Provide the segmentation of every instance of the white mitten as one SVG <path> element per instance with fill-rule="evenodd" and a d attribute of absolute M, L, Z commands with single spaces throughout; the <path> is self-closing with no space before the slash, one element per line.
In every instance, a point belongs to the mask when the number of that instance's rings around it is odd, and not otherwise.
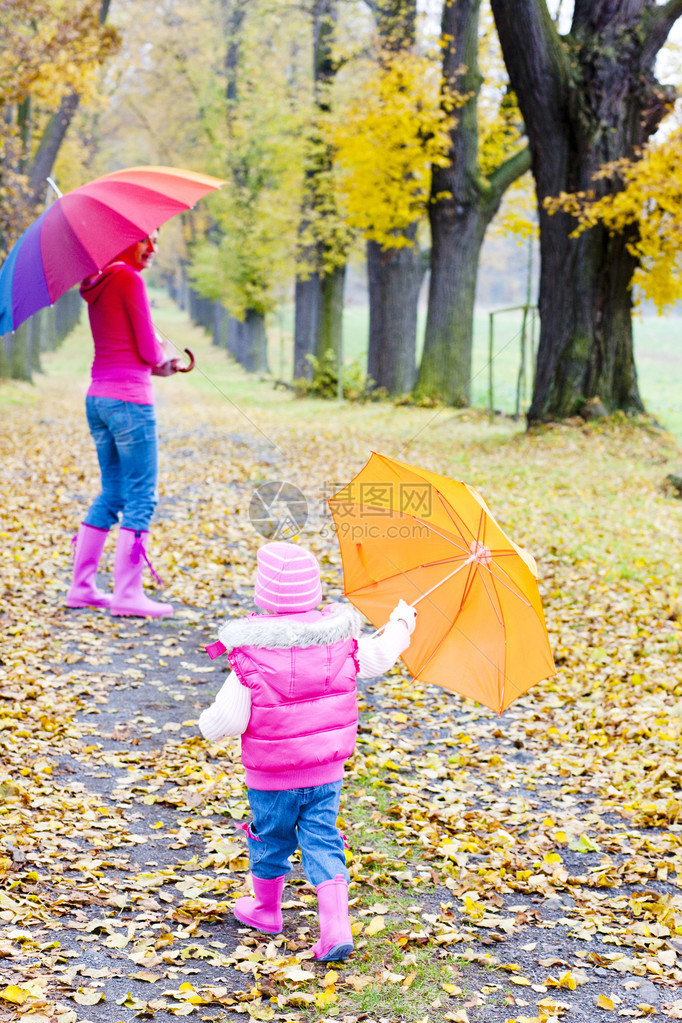
<path fill-rule="evenodd" d="M 402 621 L 405 625 L 408 631 L 410 637 L 415 630 L 417 613 L 415 608 L 401 599 L 391 613 L 389 617 L 389 621 Z"/>

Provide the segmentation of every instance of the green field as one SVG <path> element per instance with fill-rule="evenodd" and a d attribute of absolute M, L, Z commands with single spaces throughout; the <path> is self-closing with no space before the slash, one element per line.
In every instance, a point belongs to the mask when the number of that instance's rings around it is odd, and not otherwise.
<path fill-rule="evenodd" d="M 634 318 L 635 345 L 640 391 L 648 412 L 678 439 L 682 441 L 682 347 L 679 342 L 682 331 L 682 318 L 676 316 L 662 317 L 649 315 Z M 521 311 L 496 313 L 494 323 L 494 352 L 492 366 L 494 408 L 508 415 L 515 414 L 520 357 Z M 293 308 L 288 306 L 273 313 L 268 320 L 269 363 L 273 379 L 291 382 L 293 362 Z M 489 313 L 479 309 L 475 314 L 472 380 L 472 405 L 477 408 L 488 408 L 490 368 L 489 351 Z M 344 314 L 344 363 L 358 362 L 364 368 L 367 350 L 368 312 L 366 305 L 353 304 L 346 307 Z M 164 291 L 149 288 L 156 319 L 162 319 L 164 328 L 182 346 L 180 339 L 186 328 L 186 313 L 171 302 Z M 77 364 L 62 365 L 61 360 L 50 361 L 50 373 L 86 372 L 91 360 L 90 340 L 78 348 Z M 3 383 L 1 400 L 5 403 L 17 400 L 8 381 Z M 528 376 L 522 396 L 521 411 L 525 411 L 529 405 L 531 381 Z M 425 312 L 421 311 L 418 325 L 419 339 L 423 338 Z M 87 318 L 84 314 L 81 327 L 87 332 Z"/>
<path fill-rule="evenodd" d="M 682 319 L 676 316 L 662 317 L 648 315 L 634 318 L 635 347 L 640 390 L 648 411 L 678 439 L 682 439 L 682 344 Z M 520 341 L 522 312 L 496 313 L 494 323 L 493 389 L 495 408 L 507 414 L 515 413 L 520 357 Z M 489 389 L 489 316 L 487 311 L 479 310 L 475 314 L 472 383 L 472 405 L 487 409 Z M 293 317 L 289 308 L 273 317 L 270 326 L 270 363 L 273 374 L 279 378 L 290 379 L 292 362 L 291 334 Z M 344 362 L 359 361 L 363 366 L 367 351 L 368 311 L 365 305 L 350 305 L 344 310 Z M 522 411 L 528 407 L 530 396 L 530 379 L 528 379 L 521 406 Z M 425 314 L 422 310 L 419 321 L 419 337 L 423 337 Z"/>

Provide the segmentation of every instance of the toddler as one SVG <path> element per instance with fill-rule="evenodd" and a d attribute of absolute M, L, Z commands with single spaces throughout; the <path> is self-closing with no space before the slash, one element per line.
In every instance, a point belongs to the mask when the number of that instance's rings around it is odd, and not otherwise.
<path fill-rule="evenodd" d="M 351 605 L 335 603 L 317 610 L 322 597 L 319 566 L 311 553 L 289 542 L 266 543 L 258 552 L 254 602 L 267 614 L 228 621 L 218 631 L 220 641 L 207 649 L 212 657 L 227 650 L 231 671 L 211 706 L 200 714 L 199 727 L 204 737 L 213 742 L 239 734 L 252 820 L 246 828 L 253 896 L 241 898 L 234 905 L 234 915 L 243 923 L 270 934 L 282 931 L 282 892 L 292 853 L 300 845 L 304 872 L 317 891 L 320 935 L 312 950 L 316 959 L 327 961 L 347 958 L 353 947 L 348 911 L 348 881 L 344 842 L 337 826 L 344 762 L 354 752 L 358 719 L 356 680 L 384 674 L 407 647 L 416 622 L 416 611 L 401 599 L 381 634 L 362 638 L 363 619 Z"/>

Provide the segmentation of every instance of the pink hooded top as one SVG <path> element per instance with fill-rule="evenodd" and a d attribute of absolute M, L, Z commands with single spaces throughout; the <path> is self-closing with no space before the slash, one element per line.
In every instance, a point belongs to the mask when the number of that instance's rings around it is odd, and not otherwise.
<path fill-rule="evenodd" d="M 145 284 L 139 272 L 121 258 L 105 266 L 102 271 L 87 278 L 81 285 L 80 293 L 88 305 L 89 319 L 95 347 L 95 355 L 92 367 L 92 381 L 87 395 L 116 399 L 139 404 L 155 404 L 150 369 L 164 362 L 165 356 L 154 330 Z"/>
<path fill-rule="evenodd" d="M 322 611 L 255 616 L 225 625 L 220 638 L 230 647 L 229 662 L 242 685 L 251 691 L 251 713 L 246 730 L 242 735 L 242 759 L 248 787 L 268 791 L 317 786 L 339 780 L 343 777 L 344 762 L 354 752 L 358 719 L 356 679 L 359 668 L 357 658 L 357 638 L 362 628 L 362 618 L 352 609 L 332 605 Z"/>

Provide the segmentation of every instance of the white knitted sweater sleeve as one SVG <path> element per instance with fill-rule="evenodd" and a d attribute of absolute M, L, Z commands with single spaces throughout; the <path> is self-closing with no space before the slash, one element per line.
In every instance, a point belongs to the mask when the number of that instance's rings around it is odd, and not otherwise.
<path fill-rule="evenodd" d="M 381 633 L 369 637 L 363 636 L 358 639 L 358 660 L 360 668 L 358 675 L 363 678 L 369 678 L 381 675 L 394 665 L 399 656 L 410 645 L 410 636 L 406 625 L 402 620 L 388 622 Z"/>
<path fill-rule="evenodd" d="M 210 741 L 216 742 L 228 737 L 234 737 L 242 734 L 247 727 L 251 712 L 251 697 L 250 690 L 241 684 L 235 673 L 231 671 L 215 698 L 213 704 L 202 712 L 197 723 L 203 736 Z"/>

